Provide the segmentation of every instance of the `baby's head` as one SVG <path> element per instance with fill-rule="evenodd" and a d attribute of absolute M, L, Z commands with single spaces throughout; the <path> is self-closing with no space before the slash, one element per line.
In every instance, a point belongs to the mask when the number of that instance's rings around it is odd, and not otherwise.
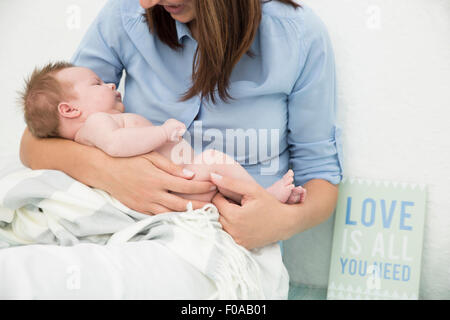
<path fill-rule="evenodd" d="M 121 97 L 114 84 L 105 84 L 90 68 L 76 67 L 69 63 L 64 62 L 48 63 L 44 68 L 36 68 L 26 83 L 21 98 L 24 110 L 25 121 L 32 134 L 39 138 L 54 137 L 61 137 L 72 139 L 76 132 L 90 114 L 97 112 L 120 113 L 124 111 L 124 107 Z"/>

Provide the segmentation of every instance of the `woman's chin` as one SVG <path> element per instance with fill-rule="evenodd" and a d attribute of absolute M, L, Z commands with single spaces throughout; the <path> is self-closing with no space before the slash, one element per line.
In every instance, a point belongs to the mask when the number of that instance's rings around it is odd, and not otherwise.
<path fill-rule="evenodd" d="M 194 19 L 192 16 L 193 15 L 179 15 L 171 14 L 171 17 L 175 20 L 180 21 L 178 22 L 186 24 L 190 22 Z"/>

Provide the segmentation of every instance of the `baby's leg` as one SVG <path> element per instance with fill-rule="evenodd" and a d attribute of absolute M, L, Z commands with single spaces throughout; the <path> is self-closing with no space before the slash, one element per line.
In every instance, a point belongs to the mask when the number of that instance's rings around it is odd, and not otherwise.
<path fill-rule="evenodd" d="M 224 153 L 214 150 L 208 150 L 194 158 L 194 163 L 186 165 L 185 168 L 196 173 L 194 180 L 209 180 L 211 172 L 217 173 L 223 176 L 228 176 L 242 180 L 251 182 L 255 182 L 252 176 L 239 164 L 233 159 Z M 291 169 L 284 177 L 267 189 L 267 191 L 276 197 L 280 201 L 284 203 L 289 199 L 294 188 L 293 181 L 293 173 Z M 215 194 L 215 191 L 200 195 L 191 195 L 179 194 L 184 198 L 199 200 L 209 202 Z M 219 191 L 227 197 L 240 204 L 242 196 L 227 189 L 219 188 Z"/>
<path fill-rule="evenodd" d="M 235 161 L 224 153 L 214 150 L 207 150 L 194 157 L 192 163 L 186 164 L 184 168 L 196 173 L 193 179 L 201 181 L 210 180 L 210 173 L 215 173 L 249 181 L 254 181 L 252 177 L 246 172 L 246 170 Z M 214 191 L 202 194 L 182 194 L 174 193 L 186 199 L 198 200 L 207 202 L 211 202 L 217 191 Z M 219 191 L 227 197 L 239 203 L 241 199 L 241 196 L 235 193 L 219 187 Z"/>
<path fill-rule="evenodd" d="M 168 143 L 156 150 L 164 156 L 177 164 L 186 163 L 185 168 L 195 173 L 193 180 L 204 181 L 209 181 L 211 172 L 236 178 L 249 181 L 255 181 L 247 171 L 239 164 L 235 160 L 223 153 L 215 150 L 208 150 L 195 157 L 192 147 L 183 139 L 179 142 L 175 143 Z M 290 169 L 282 179 L 274 183 L 271 187 L 267 188 L 267 191 L 276 197 L 279 201 L 283 202 L 293 203 L 302 202 L 307 191 L 300 187 L 294 187 L 293 183 L 293 173 Z M 204 194 L 177 194 L 186 199 L 197 200 L 207 202 L 211 202 L 217 191 L 212 191 Z M 227 197 L 241 204 L 241 195 L 219 187 L 219 191 Z"/>

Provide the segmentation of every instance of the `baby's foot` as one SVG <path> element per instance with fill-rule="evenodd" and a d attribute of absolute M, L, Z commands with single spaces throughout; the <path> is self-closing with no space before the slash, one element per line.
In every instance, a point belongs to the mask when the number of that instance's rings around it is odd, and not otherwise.
<path fill-rule="evenodd" d="M 186 130 L 186 126 L 181 122 L 177 120 L 173 119 L 169 119 L 162 126 L 165 130 L 169 141 L 174 142 L 179 142 L 181 139 Z"/>
<path fill-rule="evenodd" d="M 300 186 L 296 186 L 298 187 L 293 188 L 291 194 L 288 199 L 287 202 L 289 204 L 293 204 L 300 203 L 304 202 L 306 195 L 306 189 Z"/>
<path fill-rule="evenodd" d="M 273 195 L 281 202 L 285 203 L 289 198 L 295 186 L 293 184 L 293 178 L 294 174 L 292 170 L 290 169 L 283 177 L 268 188 L 267 187 L 267 191 Z"/>

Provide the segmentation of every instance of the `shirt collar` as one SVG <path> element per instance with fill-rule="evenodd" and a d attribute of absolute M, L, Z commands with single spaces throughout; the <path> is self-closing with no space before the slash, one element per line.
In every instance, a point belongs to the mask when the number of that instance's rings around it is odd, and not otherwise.
<path fill-rule="evenodd" d="M 187 25 L 176 20 L 175 19 L 176 25 L 177 34 L 179 42 L 181 42 L 184 37 L 186 36 L 194 40 L 192 36 L 189 28 Z"/>

